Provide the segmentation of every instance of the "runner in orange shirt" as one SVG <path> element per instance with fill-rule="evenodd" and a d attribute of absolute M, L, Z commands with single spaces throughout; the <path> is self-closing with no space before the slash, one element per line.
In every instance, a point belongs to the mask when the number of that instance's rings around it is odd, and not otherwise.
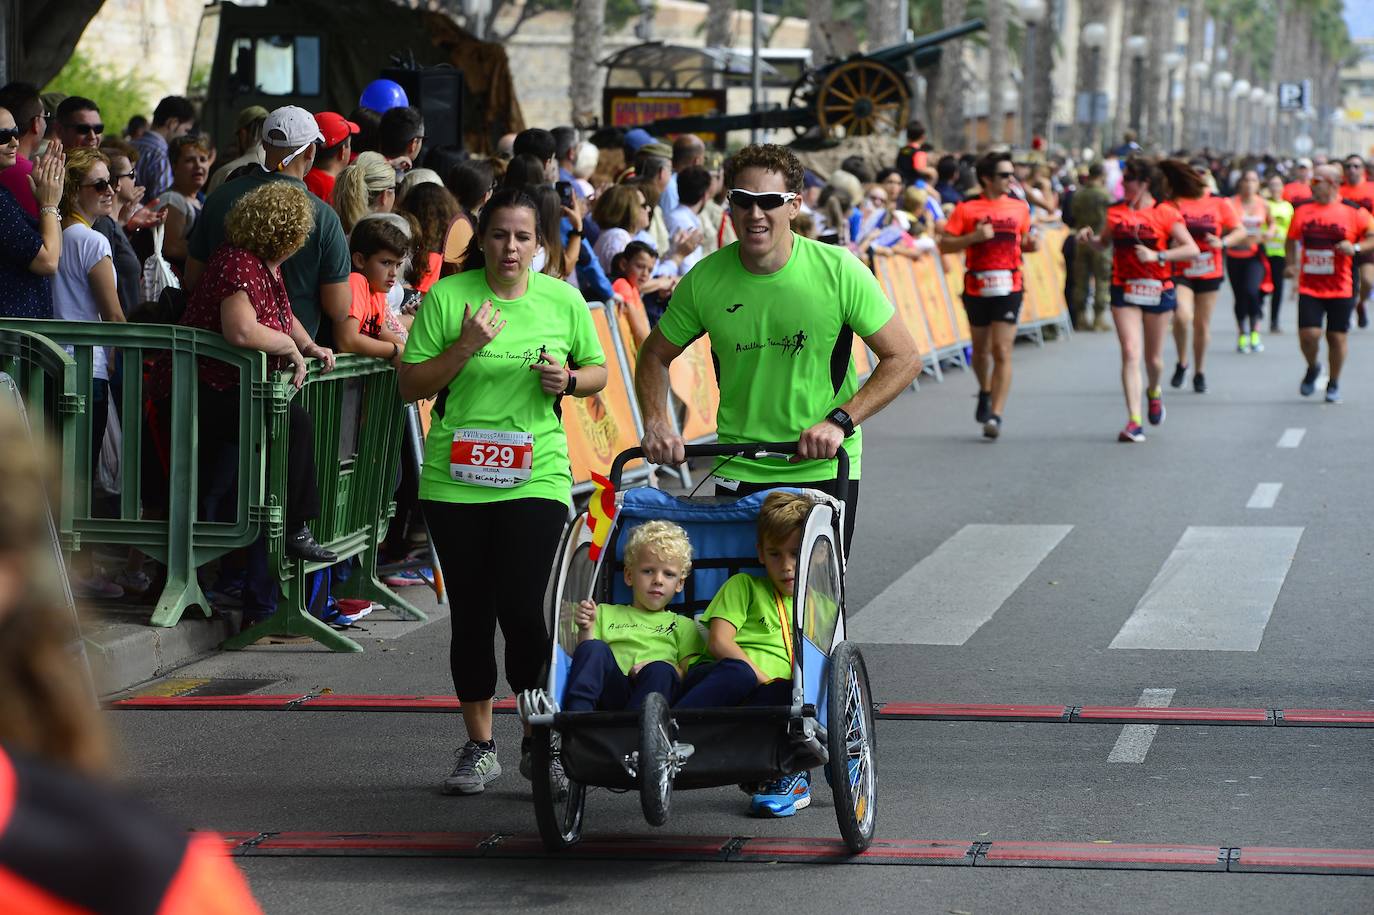
<path fill-rule="evenodd" d="M 1339 187 L 1339 197 L 1374 215 L 1374 182 L 1368 180 L 1366 162 L 1357 154 L 1352 154 L 1344 160 L 1343 168 L 1345 182 Z M 1355 257 L 1353 269 L 1357 271 L 1354 295 L 1359 328 L 1366 328 L 1369 323 L 1369 300 L 1374 294 L 1374 252 L 1366 251 Z"/>
<path fill-rule="evenodd" d="M 1271 218 L 1267 204 L 1259 195 L 1259 175 L 1254 169 L 1245 170 L 1238 184 L 1238 193 L 1226 201 L 1246 230 L 1243 243 L 1229 247 L 1226 253 L 1226 270 L 1234 297 L 1234 313 L 1238 329 L 1237 351 L 1243 353 L 1262 352 L 1264 348 L 1259 330 L 1262 318 L 1261 289 L 1267 262 L 1260 251 L 1260 245 L 1270 226 Z"/>
<path fill-rule="evenodd" d="M 1283 199 L 1296 207 L 1311 200 L 1312 196 L 1310 184 L 1312 173 L 1312 160 L 1306 157 L 1297 159 L 1294 169 L 1293 179 L 1284 185 L 1282 193 Z"/>
<path fill-rule="evenodd" d="M 1340 403 L 1339 379 L 1347 353 L 1347 340 L 1354 290 L 1351 262 L 1363 252 L 1374 249 L 1374 219 L 1369 212 L 1338 199 L 1339 168 L 1331 165 L 1318 166 L 1312 180 L 1314 201 L 1297 208 L 1289 229 L 1286 246 L 1286 277 L 1298 279 L 1299 341 L 1308 366 L 1299 389 L 1303 397 L 1312 395 L 1323 366 L 1318 361 L 1324 319 L 1330 366 L 1325 398 L 1328 403 Z"/>
<path fill-rule="evenodd" d="M 1144 360 L 1148 381 L 1148 417 L 1151 425 L 1159 425 L 1166 418 L 1160 385 L 1163 369 L 1163 350 L 1176 304 L 1170 263 L 1192 260 L 1200 254 L 1177 207 L 1167 199 L 1173 196 L 1200 197 L 1204 184 L 1185 162 L 1174 159 L 1156 160 L 1134 156 L 1126 161 L 1123 171 L 1124 199 L 1108 209 L 1107 223 L 1100 237 L 1087 227 L 1080 231 L 1079 241 L 1102 248 L 1109 244 L 1113 247 L 1111 302 L 1122 355 L 1122 384 L 1128 412 L 1128 422 L 1117 438 L 1122 442 L 1142 443 L 1146 440 L 1141 421 L 1141 364 Z"/>
<path fill-rule="evenodd" d="M 972 363 L 979 386 L 976 420 L 983 424 L 983 436 L 995 440 L 1000 433 L 1003 411 L 1011 383 L 1011 355 L 1023 298 L 1022 251 L 1036 251 L 1039 239 L 1031 233 L 1030 210 L 1026 203 L 1007 194 L 1015 173 L 1010 155 L 993 153 L 982 156 L 974 167 L 983 195 L 957 204 L 938 243 L 942 253 L 966 252 L 966 268 L 963 301 L 969 320 L 972 345 Z"/>

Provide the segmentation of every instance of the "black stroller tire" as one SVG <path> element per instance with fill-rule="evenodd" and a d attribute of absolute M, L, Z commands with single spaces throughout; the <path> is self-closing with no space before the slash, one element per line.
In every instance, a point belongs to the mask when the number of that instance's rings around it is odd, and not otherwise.
<path fill-rule="evenodd" d="M 585 798 L 585 786 L 568 779 L 566 795 L 560 798 L 552 772 L 554 761 L 558 760 L 560 737 L 548 726 L 534 726 L 531 731 L 531 775 L 533 798 L 538 829 L 545 848 L 550 851 L 558 851 L 577 843 L 581 838 Z"/>
<path fill-rule="evenodd" d="M 665 696 L 652 692 L 646 699 L 641 711 L 638 765 L 641 805 L 645 819 L 651 825 L 657 827 L 664 825 L 669 817 L 673 784 L 673 776 L 670 765 L 673 748 L 673 726 Z"/>
<path fill-rule="evenodd" d="M 874 838 L 877 808 L 876 749 L 871 694 L 865 662 L 856 644 L 846 641 L 836 647 L 830 658 L 827 705 L 827 746 L 829 757 L 827 772 L 832 788 L 838 825 L 845 844 L 855 855 L 867 849 Z"/>

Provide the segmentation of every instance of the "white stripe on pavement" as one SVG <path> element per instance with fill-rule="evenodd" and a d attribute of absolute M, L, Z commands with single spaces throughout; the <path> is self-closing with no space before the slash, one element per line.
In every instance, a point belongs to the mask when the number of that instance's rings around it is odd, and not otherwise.
<path fill-rule="evenodd" d="M 1301 444 L 1306 432 L 1306 428 L 1286 428 L 1277 443 L 1277 447 L 1282 448 L 1297 448 Z"/>
<path fill-rule="evenodd" d="M 1284 484 L 1268 482 L 1270 483 L 1258 483 L 1247 504 L 1247 509 L 1268 509 L 1273 507 Z"/>
<path fill-rule="evenodd" d="M 1072 525 L 973 525 L 965 526 L 867 604 L 847 627 L 848 637 L 857 641 L 884 644 L 962 645 L 989 619 L 1072 529 Z"/>
<path fill-rule="evenodd" d="M 1125 725 L 1108 757 L 1108 763 L 1143 763 L 1158 730 L 1158 725 Z M 1143 691 L 1135 707 L 1146 708 L 1164 708 L 1169 706 L 1175 693 L 1174 689 L 1147 688 Z"/>
<path fill-rule="evenodd" d="M 1300 527 L 1188 527 L 1137 606 L 1108 647 L 1122 649 L 1257 651 L 1304 529 Z"/>

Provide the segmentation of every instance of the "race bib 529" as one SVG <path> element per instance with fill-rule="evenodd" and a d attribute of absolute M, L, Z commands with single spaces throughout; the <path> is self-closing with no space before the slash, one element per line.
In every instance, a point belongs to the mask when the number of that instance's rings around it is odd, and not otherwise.
<path fill-rule="evenodd" d="M 477 485 L 500 488 L 510 488 L 528 481 L 531 476 L 533 453 L 533 434 L 524 432 L 474 429 L 460 429 L 455 431 L 450 449 L 450 472 L 453 480 Z"/>

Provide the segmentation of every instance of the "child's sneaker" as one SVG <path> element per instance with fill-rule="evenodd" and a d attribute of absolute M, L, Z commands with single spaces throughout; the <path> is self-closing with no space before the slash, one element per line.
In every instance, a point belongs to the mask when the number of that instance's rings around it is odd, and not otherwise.
<path fill-rule="evenodd" d="M 487 783 L 491 782 L 501 774 L 501 767 L 498 761 L 494 742 L 481 744 L 469 739 L 462 748 L 455 751 L 457 762 L 451 775 L 444 780 L 443 793 L 466 795 L 481 793 Z"/>
<path fill-rule="evenodd" d="M 796 812 L 809 806 L 811 799 L 809 787 L 809 773 L 801 772 L 765 782 L 751 800 L 750 811 L 754 816 L 779 818 L 793 816 Z"/>
<path fill-rule="evenodd" d="M 382 577 L 382 582 L 392 587 L 405 587 L 423 585 L 429 586 L 433 579 L 433 572 L 429 566 L 417 569 L 408 569 L 390 573 Z"/>

